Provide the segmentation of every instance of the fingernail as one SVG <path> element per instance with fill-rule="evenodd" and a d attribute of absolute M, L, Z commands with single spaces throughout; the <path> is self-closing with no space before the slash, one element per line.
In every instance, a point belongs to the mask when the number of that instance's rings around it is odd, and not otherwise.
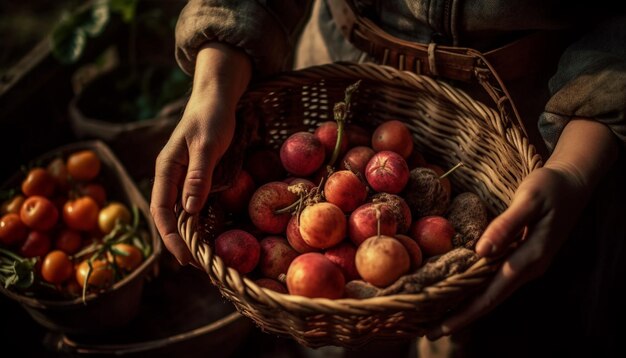
<path fill-rule="evenodd" d="M 478 255 L 483 256 L 488 256 L 496 252 L 497 247 L 490 242 L 490 241 L 486 240 L 483 240 L 479 241 L 476 247 L 476 251 Z"/>
<path fill-rule="evenodd" d="M 188 212 L 195 212 L 199 210 L 198 205 L 199 207 L 200 202 L 199 198 L 195 196 L 189 196 L 186 201 L 185 206 L 185 210 Z"/>

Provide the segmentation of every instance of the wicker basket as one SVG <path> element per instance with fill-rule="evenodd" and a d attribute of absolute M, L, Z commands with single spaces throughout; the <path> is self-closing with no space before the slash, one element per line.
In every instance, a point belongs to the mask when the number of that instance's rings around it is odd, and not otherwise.
<path fill-rule="evenodd" d="M 239 115 L 258 120 L 257 134 L 266 144 L 277 147 L 292 133 L 303 130 L 313 131 L 318 122 L 332 119 L 332 109 L 335 102 L 342 100 L 345 88 L 358 80 L 363 80 L 353 99 L 350 121 L 373 126 L 390 119 L 397 119 L 406 123 L 412 132 L 417 149 L 443 167 L 450 167 L 462 160 L 465 165 L 452 175 L 451 180 L 456 191 L 471 191 L 480 195 L 493 215 L 502 212 L 510 201 L 520 181 L 541 164 L 541 160 L 517 123 L 505 118 L 497 111 L 473 99 L 465 93 L 443 82 L 389 67 L 371 64 L 346 64 L 336 63 L 288 73 L 263 83 L 247 92 L 242 100 Z M 383 339 L 395 340 L 420 335 L 427 326 L 440 320 L 456 306 L 486 284 L 498 267 L 499 262 L 482 259 L 463 273 L 451 276 L 416 293 L 361 299 L 315 299 L 278 293 L 260 287 L 236 271 L 225 266 L 223 262 L 202 239 L 197 229 L 198 218 L 183 212 L 179 212 L 179 230 L 195 258 L 226 298 L 233 302 L 241 313 L 251 318 L 264 331 L 290 336 L 302 344 L 311 347 L 330 345 L 357 347 L 374 340 Z"/>

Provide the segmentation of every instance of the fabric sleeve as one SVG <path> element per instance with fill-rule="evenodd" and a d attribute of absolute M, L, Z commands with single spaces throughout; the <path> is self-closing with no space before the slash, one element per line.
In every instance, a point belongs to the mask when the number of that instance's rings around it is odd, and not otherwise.
<path fill-rule="evenodd" d="M 549 86 L 552 95 L 539 119 L 539 129 L 549 150 L 552 151 L 564 127 L 572 117 L 580 117 L 594 119 L 607 125 L 622 143 L 626 143 L 626 17 L 622 14 L 606 20 L 600 24 L 590 33 L 586 35 L 566 49 L 560 60 L 556 74 L 550 79 Z"/>
<path fill-rule="evenodd" d="M 190 0 L 182 10 L 178 19 L 175 32 L 176 42 L 175 56 L 180 67 L 189 75 L 193 75 L 197 53 L 202 45 L 210 41 L 221 41 L 243 49 L 252 58 L 256 75 L 266 75 L 285 69 L 292 59 L 292 54 L 296 38 L 303 25 L 310 8 L 310 1 L 263 0 Z"/>

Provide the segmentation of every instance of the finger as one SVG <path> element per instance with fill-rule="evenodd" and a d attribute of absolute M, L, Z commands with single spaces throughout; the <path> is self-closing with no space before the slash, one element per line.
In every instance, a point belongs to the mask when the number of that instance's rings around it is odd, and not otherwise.
<path fill-rule="evenodd" d="M 542 246 L 529 241 L 518 247 L 515 251 L 503 264 L 485 291 L 479 296 L 471 300 L 469 304 L 460 311 L 444 321 L 442 324 L 435 327 L 427 333 L 427 338 L 432 340 L 440 338 L 442 336 L 451 334 L 463 328 L 479 317 L 487 313 L 497 306 L 506 299 L 521 286 L 529 280 L 537 276 L 545 265 L 538 264 L 540 260 L 548 260 L 543 255 Z"/>
<path fill-rule="evenodd" d="M 150 208 L 156 226 L 167 249 L 174 255 L 181 265 L 186 265 L 191 259 L 191 255 L 187 247 L 178 232 L 176 216 L 175 217 L 174 208 L 179 190 L 184 176 L 183 165 L 167 159 L 157 158 L 155 180 L 151 196 L 151 204 Z"/>
<path fill-rule="evenodd" d="M 211 187 L 213 170 L 215 161 L 212 148 L 204 144 L 199 145 L 191 145 L 189 156 L 189 164 L 183 187 L 183 201 L 185 210 L 191 214 L 197 214 L 203 207 Z"/>
<path fill-rule="evenodd" d="M 507 209 L 490 223 L 476 245 L 476 252 L 481 256 L 495 256 L 502 253 L 516 238 L 519 233 L 523 231 L 525 226 L 535 222 L 537 217 L 541 215 L 541 201 L 535 191 L 529 190 L 522 190 L 517 193 L 508 209 Z"/>

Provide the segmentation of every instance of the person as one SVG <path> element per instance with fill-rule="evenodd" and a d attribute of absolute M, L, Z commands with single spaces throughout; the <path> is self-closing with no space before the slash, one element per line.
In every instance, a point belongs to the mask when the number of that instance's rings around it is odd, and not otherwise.
<path fill-rule="evenodd" d="M 521 231 L 525 233 L 516 250 L 507 258 L 487 288 L 467 305 L 427 333 L 431 340 L 452 334 L 474 348 L 459 352 L 513 356 L 551 352 L 568 352 L 578 346 L 566 345 L 574 337 L 582 338 L 576 342 L 601 354 L 621 350 L 616 328 L 624 313 L 622 295 L 625 278 L 624 244 L 626 237 L 623 217 L 625 200 L 623 147 L 626 140 L 626 19 L 622 8 L 602 3 L 575 5 L 555 1 L 497 2 L 485 0 L 461 1 L 362 1 L 355 1 L 359 15 L 366 17 L 395 37 L 422 43 L 435 42 L 487 51 L 535 30 L 564 30 L 575 35 L 562 53 L 555 73 L 520 79 L 522 85 L 513 97 L 530 127 L 544 140 L 533 143 L 547 153 L 544 166 L 532 172 L 520 184 L 508 209 L 492 221 L 476 245 L 477 254 L 487 257 L 500 255 Z M 332 17 L 327 0 L 292 2 L 190 0 L 180 15 L 176 29 L 176 57 L 181 67 L 193 77 L 193 89 L 180 122 L 157 158 L 151 205 L 153 217 L 167 249 L 184 265 L 194 261 L 178 233 L 173 207 L 181 199 L 185 210 L 192 214 L 201 211 L 211 187 L 212 172 L 233 137 L 236 105 L 249 83 L 280 71 L 336 61 L 362 61 L 369 56 L 344 37 Z M 568 334 L 568 340 L 556 339 L 559 332 Z M 523 345 L 518 344 L 521 335 L 529 340 Z M 516 344 L 512 352 L 507 344 Z"/>

